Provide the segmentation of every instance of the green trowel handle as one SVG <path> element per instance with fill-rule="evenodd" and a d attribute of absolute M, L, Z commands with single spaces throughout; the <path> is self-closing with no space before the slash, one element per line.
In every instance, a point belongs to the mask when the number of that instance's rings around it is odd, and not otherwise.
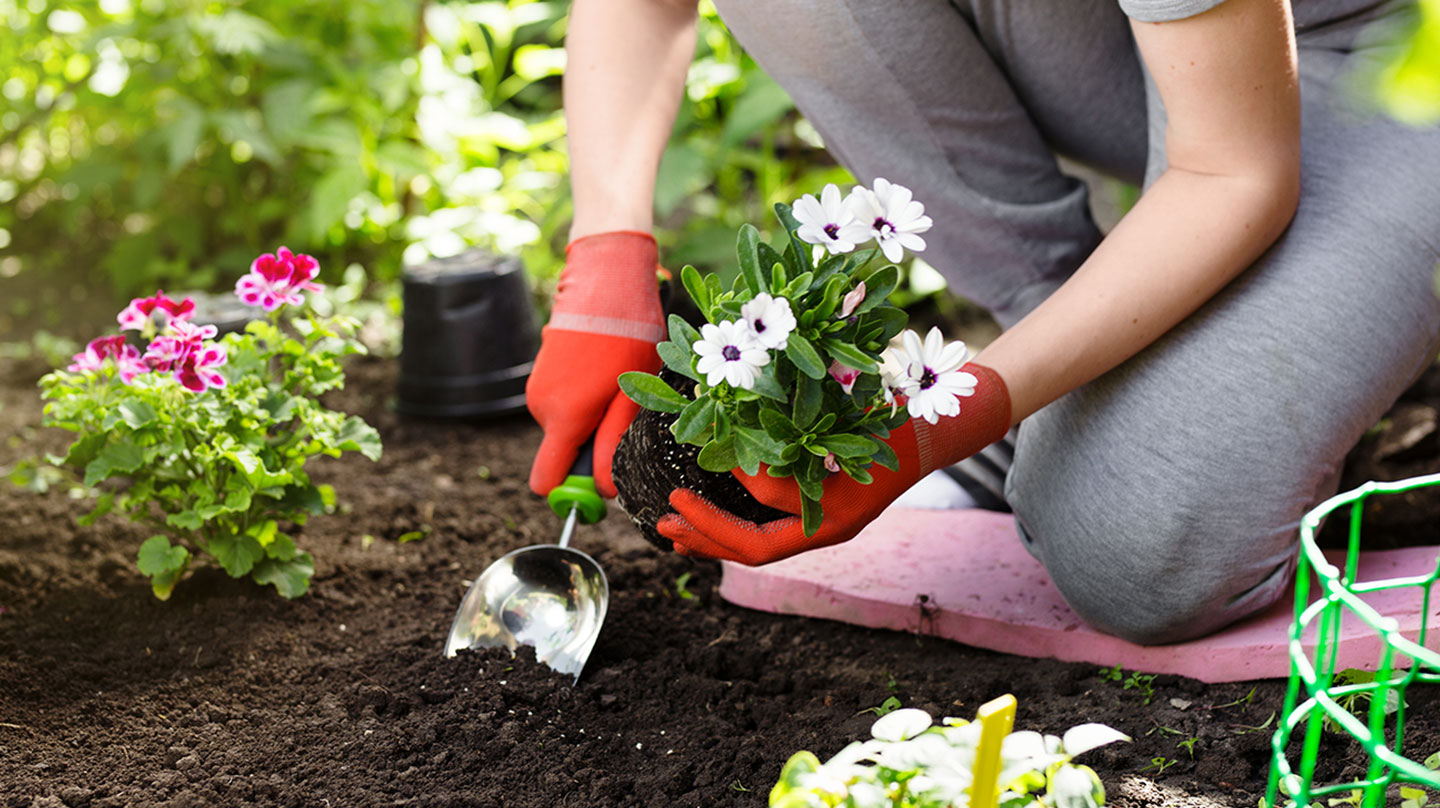
<path fill-rule="evenodd" d="M 549 493 L 547 499 L 550 506 L 555 513 L 563 518 L 568 516 L 572 509 L 577 511 L 578 521 L 583 524 L 592 524 L 601 520 L 606 514 L 606 504 L 596 489 L 593 474 L 594 441 L 593 437 L 582 446 L 569 474 L 563 482 Z"/>

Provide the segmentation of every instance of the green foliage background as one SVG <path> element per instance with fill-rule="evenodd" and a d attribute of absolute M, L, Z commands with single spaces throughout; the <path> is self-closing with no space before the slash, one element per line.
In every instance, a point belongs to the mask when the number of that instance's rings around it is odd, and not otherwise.
<path fill-rule="evenodd" d="M 156 289 L 226 288 L 254 255 L 282 243 L 318 256 L 331 283 L 349 267 L 363 267 L 373 284 L 394 281 L 404 263 L 478 244 L 523 255 L 543 295 L 558 270 L 570 214 L 560 96 L 567 3 L 542 0 L 306 0 L 86 0 L 0 0 L 0 336 L 21 324 L 55 327 L 74 318 L 77 306 L 108 310 L 121 298 Z M 703 0 L 699 48 L 688 78 L 686 99 L 661 168 L 656 204 L 666 262 L 732 273 L 731 240 L 740 223 L 768 221 L 770 205 L 850 177 L 832 162 L 786 95 L 740 49 Z M 1417 21 L 1378 80 L 1396 115 L 1418 123 L 1440 119 L 1440 0 L 1422 0 Z"/>
<path fill-rule="evenodd" d="M 560 91 L 567 3 L 520 0 L 471 2 L 127 0 L 0 0 L 0 284 L 30 279 L 17 290 L 72 280 L 68 298 L 48 300 L 50 310 L 89 295 L 110 302 L 153 289 L 227 288 L 255 254 L 281 244 L 316 254 L 332 283 L 349 264 L 363 265 L 373 281 L 394 280 L 404 263 L 478 244 L 522 254 L 542 286 L 557 273 L 570 215 Z M 847 175 L 833 165 L 786 95 L 742 53 L 705 2 L 701 35 L 674 141 L 663 162 L 656 204 L 668 261 L 711 267 L 724 263 L 739 223 L 766 218 L 770 204 Z M 0 303 L 0 317 L 25 317 L 35 301 L 20 293 Z"/>

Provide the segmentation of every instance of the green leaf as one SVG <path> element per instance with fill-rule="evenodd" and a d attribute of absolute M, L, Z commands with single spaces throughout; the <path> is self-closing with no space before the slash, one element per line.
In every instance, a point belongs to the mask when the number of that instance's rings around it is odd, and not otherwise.
<path fill-rule="evenodd" d="M 763 431 L 748 427 L 735 427 L 737 452 L 743 458 L 747 453 L 754 456 L 758 461 L 768 465 L 773 464 L 784 463 L 782 453 L 784 446 Z M 752 474 L 757 473 L 747 469 L 747 473 Z"/>
<path fill-rule="evenodd" d="M 804 533 L 807 537 L 814 536 L 823 522 L 823 514 L 822 507 L 818 499 L 812 499 L 808 497 L 802 497 L 801 501 L 802 505 L 802 525 Z"/>
<path fill-rule="evenodd" d="M 793 421 L 800 430 L 807 430 L 819 415 L 823 400 L 823 388 L 818 380 L 802 375 L 796 379 L 796 391 L 793 410 Z"/>
<path fill-rule="evenodd" d="M 62 462 L 66 465 L 78 468 L 84 468 L 96 459 L 109 440 L 109 435 L 102 432 L 95 432 L 82 436 L 71 444 Z"/>
<path fill-rule="evenodd" d="M 749 475 L 754 475 L 758 473 L 760 463 L 760 459 L 756 451 L 756 447 L 753 441 L 748 441 L 744 436 L 743 428 L 736 427 L 736 434 L 733 442 L 734 450 L 739 468 Z"/>
<path fill-rule="evenodd" d="M 757 253 L 761 267 L 766 267 L 770 268 L 773 276 L 773 267 L 778 264 L 786 266 L 785 262 L 781 254 L 777 251 L 767 242 L 761 241 L 757 246 Z"/>
<path fill-rule="evenodd" d="M 293 479 L 289 471 L 270 472 L 258 456 L 248 449 L 242 448 L 230 452 L 226 452 L 222 456 L 231 461 L 255 489 L 263 489 L 288 483 Z"/>
<path fill-rule="evenodd" d="M 406 543 L 423 539 L 426 534 L 424 531 L 420 531 L 409 531 L 400 535 L 397 539 L 397 543 Z"/>
<path fill-rule="evenodd" d="M 135 471 L 147 460 L 143 450 L 129 441 L 118 441 L 107 445 L 85 468 L 84 484 L 88 487 L 93 487 L 101 481 L 115 475 Z"/>
<path fill-rule="evenodd" d="M 691 355 L 689 351 L 672 341 L 666 341 L 657 345 L 657 352 L 667 368 L 676 373 L 699 382 L 700 376 L 691 366 Z"/>
<path fill-rule="evenodd" d="M 753 392 L 767 398 L 783 403 L 788 403 L 788 398 L 784 389 L 774 377 L 774 364 L 772 363 L 760 374 L 756 376 Z"/>
<path fill-rule="evenodd" d="M 686 264 L 681 271 L 681 278 L 682 284 L 700 312 L 707 312 L 710 308 L 712 297 L 710 291 L 706 285 L 704 280 L 694 266 Z"/>
<path fill-rule="evenodd" d="M 747 80 L 747 87 L 724 117 L 724 127 L 721 138 L 722 145 L 727 148 L 737 146 L 754 135 L 771 126 L 794 107 L 791 97 L 785 90 L 763 73 L 751 72 Z"/>
<path fill-rule="evenodd" d="M 785 354 L 802 374 L 816 380 L 823 379 L 828 369 L 811 343 L 797 333 L 791 333 L 788 338 Z"/>
<path fill-rule="evenodd" d="M 766 433 L 776 440 L 784 442 L 796 440 L 803 434 L 790 418 L 779 412 L 769 409 L 761 409 L 759 413 L 759 419 Z"/>
<path fill-rule="evenodd" d="M 1433 770 L 1440 770 L 1440 751 L 1437 751 L 1424 760 L 1423 765 L 1427 768 Z"/>
<path fill-rule="evenodd" d="M 345 451 L 358 451 L 369 460 L 376 461 L 380 458 L 382 450 L 379 432 L 358 416 L 350 416 L 345 420 L 337 437 L 336 448 Z"/>
<path fill-rule="evenodd" d="M 708 396 L 703 396 L 685 407 L 681 412 L 670 428 L 676 441 L 682 443 L 692 443 L 713 425 L 715 401 Z"/>
<path fill-rule="evenodd" d="M 252 536 L 244 534 L 232 537 L 213 538 L 209 541 L 208 550 L 231 577 L 238 578 L 247 574 L 254 568 L 256 563 L 265 557 L 265 551 L 261 544 Z"/>
<path fill-rule="evenodd" d="M 650 410 L 669 413 L 680 413 L 690 402 L 656 375 L 633 371 L 621 374 L 618 378 L 619 387 L 634 402 Z"/>
<path fill-rule="evenodd" d="M 837 456 L 842 458 L 869 457 L 876 451 L 876 442 L 868 437 L 851 434 L 835 434 L 818 438 L 818 443 Z"/>
<path fill-rule="evenodd" d="M 816 321 L 825 320 L 831 317 L 836 311 L 843 297 L 849 279 L 845 276 L 836 274 L 825 284 L 820 302 L 814 308 Z"/>
<path fill-rule="evenodd" d="M 282 561 L 289 561 L 296 555 L 296 547 L 293 541 L 288 535 L 281 533 L 276 533 L 272 540 L 264 546 L 267 557 Z"/>
<path fill-rule="evenodd" d="M 153 407 L 147 401 L 136 399 L 124 400 L 117 406 L 117 410 L 122 420 L 132 429 L 138 429 L 154 422 L 157 416 Z"/>
<path fill-rule="evenodd" d="M 887 298 L 898 287 L 899 277 L 898 268 L 893 265 L 887 265 L 872 273 L 865 279 L 866 287 L 866 297 L 856 308 L 855 313 L 864 313 L 887 302 Z"/>
<path fill-rule="evenodd" d="M 701 338 L 699 332 L 678 314 L 670 314 L 668 321 L 669 340 L 689 351 L 694 343 Z"/>
<path fill-rule="evenodd" d="M 168 166 L 170 173 L 174 174 L 192 160 L 203 136 L 206 122 L 205 109 L 186 96 L 176 96 L 174 103 L 177 108 L 175 119 L 166 126 L 161 128 L 167 146 Z"/>
<path fill-rule="evenodd" d="M 139 548 L 137 560 L 139 569 L 142 574 L 152 577 L 166 571 L 179 570 L 184 568 L 189 558 L 189 552 L 184 546 L 172 545 L 165 535 L 155 535 L 146 540 Z"/>
<path fill-rule="evenodd" d="M 734 437 L 723 440 L 715 440 L 703 446 L 697 457 L 697 463 L 703 470 L 720 473 L 729 472 L 740 465 L 735 447 Z"/>
<path fill-rule="evenodd" d="M 314 573 L 313 557 L 309 553 L 299 552 L 292 558 L 286 561 L 267 559 L 256 565 L 251 575 L 252 580 L 262 585 L 273 585 L 282 596 L 288 599 L 292 599 L 304 594 Z"/>
<path fill-rule="evenodd" d="M 815 267 L 812 261 L 812 254 L 813 246 L 800 239 L 796 233 L 800 225 L 798 221 L 794 216 L 790 205 L 782 202 L 774 204 L 774 210 L 787 232 L 790 243 L 790 248 L 794 253 L 794 257 L 798 267 L 795 275 L 814 271 Z"/>
<path fill-rule="evenodd" d="M 761 267 L 757 250 L 760 242 L 758 229 L 747 223 L 741 226 L 738 233 L 736 251 L 741 274 L 752 293 L 757 294 L 768 290 L 764 272 Z"/>
<path fill-rule="evenodd" d="M 871 457 L 872 462 L 881 466 L 893 472 L 899 472 L 899 467 L 898 458 L 895 452 L 889 445 L 882 441 L 876 441 L 877 450 Z"/>
<path fill-rule="evenodd" d="M 195 531 L 200 529 L 204 523 L 204 519 L 196 510 L 188 509 L 174 513 L 167 514 L 166 523 L 179 529 Z"/>
<path fill-rule="evenodd" d="M 837 339 L 826 337 L 821 342 L 822 346 L 831 357 L 849 367 L 868 373 L 878 372 L 878 365 L 876 361 L 852 345 Z"/>
<path fill-rule="evenodd" d="M 113 510 L 114 502 L 114 494 L 111 492 L 106 492 L 99 497 L 95 506 L 91 511 L 78 519 L 78 523 L 82 526 L 91 526 L 101 517 L 109 513 Z"/>

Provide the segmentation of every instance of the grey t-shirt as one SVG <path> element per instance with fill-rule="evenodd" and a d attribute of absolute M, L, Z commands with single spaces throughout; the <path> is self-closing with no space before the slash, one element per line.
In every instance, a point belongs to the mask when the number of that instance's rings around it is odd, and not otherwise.
<path fill-rule="evenodd" d="M 1178 20 L 1199 14 L 1219 5 L 1225 0 L 1118 0 L 1122 10 L 1133 19 L 1144 22 L 1162 22 Z M 1294 0 L 1293 7 L 1296 29 L 1301 30 L 1365 12 L 1382 4 L 1383 0 Z"/>

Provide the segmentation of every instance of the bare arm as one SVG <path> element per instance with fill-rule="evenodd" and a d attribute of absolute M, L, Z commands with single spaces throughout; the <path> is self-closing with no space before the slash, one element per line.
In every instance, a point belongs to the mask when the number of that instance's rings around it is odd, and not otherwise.
<path fill-rule="evenodd" d="M 696 0 L 574 0 L 566 39 L 567 65 L 564 80 L 564 104 L 568 133 L 575 212 L 570 239 L 616 230 L 651 231 L 654 177 L 682 97 L 684 81 L 695 45 Z"/>
<path fill-rule="evenodd" d="M 1168 168 L 1072 277 L 1038 308 L 980 353 L 975 360 L 996 370 L 1006 381 L 1012 397 L 1012 421 L 1017 421 L 1132 357 L 1196 310 L 1245 269 L 1278 238 L 1294 214 L 1299 194 L 1299 92 L 1289 0 L 1228 0 L 1205 14 L 1172 23 L 1131 23 L 1143 58 L 1156 82 L 1168 116 L 1166 136 Z"/>

